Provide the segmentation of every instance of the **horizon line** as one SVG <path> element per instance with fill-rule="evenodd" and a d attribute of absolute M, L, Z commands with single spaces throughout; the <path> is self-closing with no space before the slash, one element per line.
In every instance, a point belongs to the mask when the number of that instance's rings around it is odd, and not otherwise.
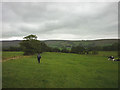
<path fill-rule="evenodd" d="M 77 40 L 73 39 L 75 40 L 70 39 L 72 40 L 68 39 L 63 40 L 65 39 L 50 39 L 42 40 L 38 39 L 36 40 L 43 41 L 55 41 L 53 40 L 60 41 L 85 41 L 98 40 L 113 40 L 114 39 L 119 40 L 119 38 L 106 38 L 108 39 L 104 38 L 106 39 L 100 38 L 102 39 L 80 39 L 82 40 L 75 39 Z M 0 40 L 1 41 L 20 41 L 25 39 L 23 39 L 19 40 L 21 39 L 17 40 Z"/>

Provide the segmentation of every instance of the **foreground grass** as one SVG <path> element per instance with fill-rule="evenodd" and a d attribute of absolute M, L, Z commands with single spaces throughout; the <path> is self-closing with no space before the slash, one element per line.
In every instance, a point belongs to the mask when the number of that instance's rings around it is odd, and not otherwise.
<path fill-rule="evenodd" d="M 11 60 L 3 63 L 3 80 L 2 85 L 3 83 L 3 88 L 114 88 L 118 87 L 118 62 L 108 61 L 106 55 L 102 55 L 102 53 L 101 51 L 99 55 L 81 55 L 75 54 L 55 53 L 51 53 L 47 52 L 49 53 L 43 53 L 42 55 L 41 64 L 38 64 L 36 57 L 36 55 L 30 57 L 26 57 L 20 58 L 16 60 Z M 115 51 L 110 53 L 114 53 L 115 55 Z"/>

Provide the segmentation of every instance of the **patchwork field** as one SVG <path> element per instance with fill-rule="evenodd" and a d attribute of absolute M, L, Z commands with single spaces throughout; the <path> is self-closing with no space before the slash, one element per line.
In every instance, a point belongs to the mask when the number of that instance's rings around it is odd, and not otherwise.
<path fill-rule="evenodd" d="M 117 88 L 118 86 L 118 62 L 108 61 L 107 58 L 110 55 L 112 55 L 116 57 L 117 59 L 117 52 L 99 52 L 99 54 L 97 55 L 83 55 L 68 53 L 58 53 L 50 52 L 42 53 L 41 56 L 42 56 L 40 65 L 37 61 L 36 55 L 26 57 L 22 55 L 24 53 L 22 52 L 3 52 L 3 58 L 4 60 L 8 58 L 19 56 L 21 56 L 20 58 L 9 60 L 4 61 L 2 64 L 2 73 L 3 71 L 2 77 L 3 81 L 2 82 L 3 88 Z"/>

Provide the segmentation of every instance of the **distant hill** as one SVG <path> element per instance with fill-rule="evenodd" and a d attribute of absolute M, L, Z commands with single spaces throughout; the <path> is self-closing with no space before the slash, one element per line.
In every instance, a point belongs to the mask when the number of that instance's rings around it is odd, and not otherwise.
<path fill-rule="evenodd" d="M 103 46 L 112 45 L 113 43 L 117 43 L 118 41 L 118 39 L 102 39 L 100 40 L 78 40 L 74 41 L 68 40 L 48 40 L 44 41 L 48 46 L 53 47 L 60 47 L 58 48 L 68 47 L 68 48 L 73 46 L 82 45 L 86 46 L 87 45 L 91 45 L 89 44 L 93 45 L 94 44 L 96 46 Z"/>
<path fill-rule="evenodd" d="M 21 40 L 10 40 L 12 41 L 0 41 L 1 42 L 2 42 L 2 47 L 4 48 L 8 48 L 12 46 L 15 47 L 19 47 L 19 42 L 20 44 Z"/>
<path fill-rule="evenodd" d="M 89 44 L 93 45 L 94 44 L 96 46 L 103 46 L 112 45 L 113 43 L 117 43 L 118 41 L 118 39 L 101 39 L 99 40 L 75 40 L 77 41 L 73 40 L 75 41 L 69 40 L 46 40 L 42 41 L 44 42 L 50 47 L 54 47 L 61 48 L 65 47 L 70 48 L 73 46 L 76 46 L 81 44 L 84 45 L 91 45 Z M 0 41 L 1 42 L 2 42 L 3 49 L 4 48 L 9 48 L 11 46 L 18 47 L 20 42 L 22 41 L 20 40 L 13 40 L 9 41 Z"/>

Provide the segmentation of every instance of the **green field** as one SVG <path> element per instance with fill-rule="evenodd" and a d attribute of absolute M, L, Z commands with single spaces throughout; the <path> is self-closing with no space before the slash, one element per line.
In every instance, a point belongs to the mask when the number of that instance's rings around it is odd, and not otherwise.
<path fill-rule="evenodd" d="M 9 58 L 19 56 L 23 56 L 23 52 L 12 52 L 8 51 L 10 52 L 3 52 L 2 54 L 2 58 L 3 60 Z"/>
<path fill-rule="evenodd" d="M 2 82 L 3 88 L 117 88 L 118 86 L 118 62 L 108 61 L 106 56 L 113 55 L 116 57 L 117 57 L 117 52 L 99 52 L 99 55 L 83 55 L 67 53 L 61 53 L 47 52 L 41 54 L 42 57 L 41 62 L 39 65 L 36 58 L 36 55 L 27 57 L 22 57 L 18 59 L 13 60 L 9 60 L 5 62 L 2 63 L 2 68 L 3 72 L 2 77 L 3 81 Z M 20 52 L 13 52 L 17 54 L 12 55 L 14 54 L 12 52 L 8 52 L 10 54 L 7 54 L 7 52 L 4 52 L 3 53 L 3 58 L 15 56 L 14 55 L 21 55 L 24 53 Z"/>

